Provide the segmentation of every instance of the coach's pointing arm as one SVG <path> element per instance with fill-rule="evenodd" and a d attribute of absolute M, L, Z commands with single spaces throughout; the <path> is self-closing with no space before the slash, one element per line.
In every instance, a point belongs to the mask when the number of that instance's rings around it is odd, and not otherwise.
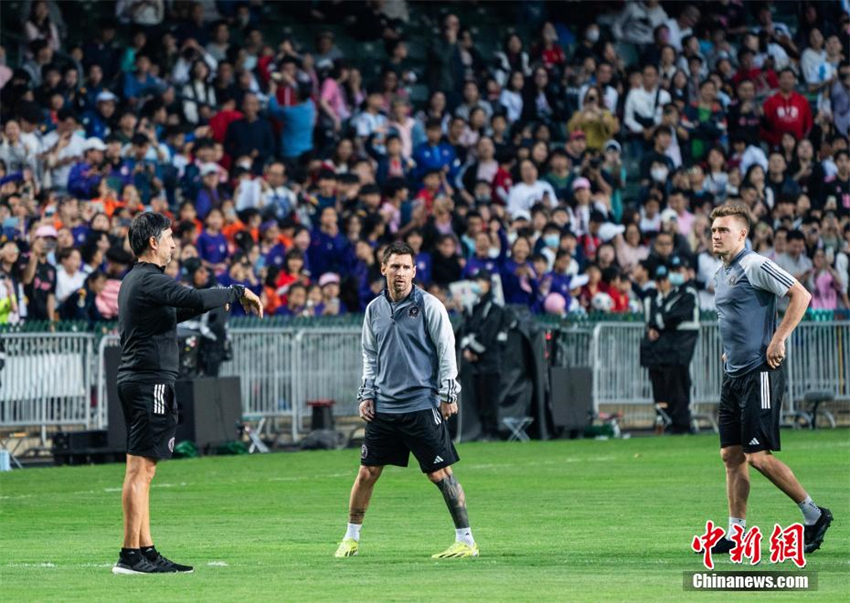
<path fill-rule="evenodd" d="M 154 302 L 164 306 L 169 306 L 177 308 L 177 322 L 182 322 L 212 309 L 221 307 L 239 301 L 247 311 L 262 317 L 263 311 L 262 305 L 258 297 L 251 291 L 240 285 L 234 285 L 224 288 L 194 289 L 179 284 L 166 274 L 158 272 L 150 272 L 147 276 L 147 281 L 143 289 L 146 295 Z"/>
<path fill-rule="evenodd" d="M 430 337 L 437 350 L 439 366 L 439 394 L 441 405 L 441 411 L 445 419 L 457 412 L 457 398 L 461 388 L 457 380 L 458 373 L 456 359 L 455 339 L 453 329 L 446 309 L 438 299 L 430 296 L 425 296 L 425 318 Z"/>

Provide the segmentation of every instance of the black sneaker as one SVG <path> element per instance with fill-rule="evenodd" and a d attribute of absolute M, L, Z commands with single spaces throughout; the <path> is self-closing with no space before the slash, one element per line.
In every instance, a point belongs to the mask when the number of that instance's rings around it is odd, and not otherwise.
<path fill-rule="evenodd" d="M 142 550 L 142 555 L 150 563 L 157 567 L 160 573 L 193 573 L 193 567 L 176 563 L 164 557 L 153 547 Z"/>
<path fill-rule="evenodd" d="M 159 568 L 142 555 L 138 554 L 128 555 L 120 554 L 118 562 L 112 567 L 112 573 L 117 575 L 124 574 L 150 574 L 161 573 Z"/>
<path fill-rule="evenodd" d="M 734 542 L 724 536 L 713 546 L 711 552 L 718 555 L 723 554 L 727 554 L 736 546 Z"/>
<path fill-rule="evenodd" d="M 823 541 L 826 530 L 829 528 L 833 520 L 833 516 L 830 510 L 822 507 L 818 507 L 822 514 L 815 524 L 808 526 L 804 526 L 804 531 L 805 553 L 811 553 L 819 549 Z"/>

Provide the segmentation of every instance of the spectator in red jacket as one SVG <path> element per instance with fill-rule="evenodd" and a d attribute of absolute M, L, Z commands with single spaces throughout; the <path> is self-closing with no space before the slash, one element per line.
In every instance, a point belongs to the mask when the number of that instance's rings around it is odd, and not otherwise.
<path fill-rule="evenodd" d="M 215 142 L 224 143 L 228 126 L 233 122 L 243 118 L 243 113 L 236 108 L 236 99 L 228 93 L 223 93 L 219 98 L 221 108 L 210 120 L 209 125 L 212 132 L 212 137 Z"/>
<path fill-rule="evenodd" d="M 797 141 L 807 137 L 813 126 L 813 120 L 810 106 L 808 100 L 802 95 L 794 91 L 796 84 L 796 76 L 790 68 L 785 68 L 780 74 L 780 90 L 766 101 L 764 105 L 764 122 L 762 130 L 762 136 L 771 146 L 775 147 L 779 145 L 784 132 L 790 132 Z"/>

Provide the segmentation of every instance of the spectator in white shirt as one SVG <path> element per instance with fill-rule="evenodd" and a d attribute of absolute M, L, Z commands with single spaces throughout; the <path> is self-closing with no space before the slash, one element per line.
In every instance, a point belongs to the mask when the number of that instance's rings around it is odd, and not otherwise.
<path fill-rule="evenodd" d="M 612 32 L 616 40 L 641 46 L 653 45 L 655 28 L 667 21 L 668 17 L 659 0 L 627 1 L 624 8 L 612 25 Z"/>
<path fill-rule="evenodd" d="M 519 120 L 522 114 L 523 106 L 523 99 L 522 92 L 525 85 L 525 77 L 522 71 L 514 71 L 510 76 L 508 83 L 501 92 L 499 101 L 506 111 L 508 122 L 513 123 Z"/>
<path fill-rule="evenodd" d="M 826 40 L 824 56 L 818 58 L 818 61 L 810 73 L 811 79 L 807 76 L 806 81 L 809 85 L 809 93 L 819 92 L 818 105 L 818 109 L 823 108 L 828 99 L 826 95 L 827 90 L 831 87 L 838 74 L 841 61 L 843 48 L 840 40 L 837 35 L 832 35 Z"/>
<path fill-rule="evenodd" d="M 285 219 L 291 213 L 296 210 L 297 198 L 295 192 L 286 186 L 287 178 L 285 164 L 280 161 L 274 161 L 265 168 L 264 179 L 261 183 L 262 189 L 260 207 L 264 208 L 264 215 L 273 216 L 279 220 Z"/>
<path fill-rule="evenodd" d="M 549 183 L 543 180 L 538 180 L 538 169 L 530 159 L 524 159 L 520 166 L 521 181 L 515 184 L 510 191 L 508 201 L 508 213 L 512 215 L 521 210 L 530 211 L 531 207 L 540 202 L 553 208 L 558 204 L 555 192 Z"/>
<path fill-rule="evenodd" d="M 234 170 L 234 173 L 237 184 L 233 195 L 235 210 L 239 212 L 249 208 L 258 209 L 262 207 L 261 194 L 262 189 L 261 182 L 258 178 L 254 178 L 251 169 L 251 162 L 248 162 L 247 168 L 244 164 L 237 165 Z"/>
<path fill-rule="evenodd" d="M 805 242 L 805 236 L 800 230 L 795 230 L 788 233 L 786 251 L 778 255 L 776 259 L 776 264 L 785 270 L 801 283 L 807 283 L 813 267 L 812 261 L 808 257 L 805 252 L 806 247 Z"/>
<path fill-rule="evenodd" d="M 694 5 L 686 5 L 680 12 L 676 18 L 668 19 L 665 23 L 669 31 L 669 36 L 668 41 L 678 52 L 682 52 L 682 39 L 693 33 L 693 28 L 698 22 L 700 18 L 700 11 Z"/>
<path fill-rule="evenodd" d="M 656 65 L 648 64 L 643 68 L 642 79 L 642 86 L 631 90 L 626 98 L 624 123 L 630 132 L 634 134 L 643 134 L 647 140 L 656 125 L 660 124 L 663 106 L 671 101 L 670 93 L 658 87 L 658 71 Z"/>
<path fill-rule="evenodd" d="M 579 100 L 579 111 L 584 109 L 584 98 L 589 88 L 594 84 L 603 91 L 603 105 L 616 116 L 619 98 L 619 94 L 616 88 L 611 85 L 614 70 L 612 65 L 605 61 L 600 61 L 597 66 L 595 73 L 595 78 L 594 83 L 589 82 L 584 84 L 580 89 L 578 98 Z"/>
<path fill-rule="evenodd" d="M 78 122 L 73 112 L 67 109 L 63 109 L 58 112 L 57 119 L 57 128 L 43 138 L 43 146 L 46 150 L 46 168 L 51 182 L 44 184 L 62 192 L 67 191 L 68 178 L 73 165 L 82 158 L 85 137 L 77 135 Z"/>
<path fill-rule="evenodd" d="M 388 129 L 386 116 L 380 111 L 384 99 L 380 91 L 375 90 L 370 92 L 366 100 L 366 106 L 364 110 L 354 117 L 357 136 L 362 149 L 365 149 L 371 137 L 371 147 L 380 154 L 385 154 L 385 139 Z"/>
<path fill-rule="evenodd" d="M 115 6 L 115 14 L 120 23 L 132 23 L 136 25 L 152 27 L 162 23 L 165 13 L 163 0 L 118 0 Z"/>
<path fill-rule="evenodd" d="M 767 5 L 763 5 L 758 9 L 757 16 L 757 20 L 760 26 L 754 30 L 757 33 L 765 33 L 769 41 L 768 44 L 774 43 L 783 48 L 783 53 L 786 48 L 795 56 L 799 56 L 799 52 L 792 38 L 790 29 L 787 25 L 773 21 L 771 6 Z M 785 67 L 776 65 L 775 69 L 778 71 Z"/>
<path fill-rule="evenodd" d="M 73 293 L 79 289 L 82 288 L 87 274 L 81 270 L 82 262 L 81 254 L 79 250 L 73 247 L 63 249 L 57 252 L 57 260 L 60 265 L 57 271 L 56 294 L 57 305 L 62 303 Z"/>
<path fill-rule="evenodd" d="M 682 236 L 686 236 L 690 233 L 695 217 L 687 208 L 687 200 L 683 191 L 677 189 L 672 191 L 668 199 L 668 203 L 669 209 L 673 210 L 676 214 L 676 220 L 679 232 Z"/>
<path fill-rule="evenodd" d="M 826 58 L 825 40 L 821 32 L 818 28 L 814 28 L 810 31 L 809 38 L 809 47 L 804 50 L 801 57 L 800 66 L 804 80 L 808 84 L 811 91 L 817 91 L 820 87 L 819 79 L 817 76 L 818 67 Z M 815 84 L 815 90 L 811 89 Z"/>

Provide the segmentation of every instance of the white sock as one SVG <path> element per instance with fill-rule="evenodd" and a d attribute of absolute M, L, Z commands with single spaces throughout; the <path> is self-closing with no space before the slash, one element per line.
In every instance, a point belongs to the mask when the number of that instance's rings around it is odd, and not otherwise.
<path fill-rule="evenodd" d="M 359 542 L 361 527 L 362 529 L 362 524 L 347 523 L 346 539 L 350 538 L 354 540 Z"/>
<path fill-rule="evenodd" d="M 804 501 L 798 504 L 799 507 L 804 517 L 804 521 L 805 525 L 812 525 L 816 523 L 821 516 L 821 511 L 813 501 L 811 497 L 807 495 Z"/>
<path fill-rule="evenodd" d="M 474 540 L 472 535 L 471 528 L 467 527 L 467 528 L 456 529 L 456 541 L 461 542 L 471 546 L 474 545 Z"/>
<path fill-rule="evenodd" d="M 728 529 L 726 534 L 726 538 L 731 540 L 733 533 L 734 535 L 733 528 L 735 525 L 739 525 L 746 533 L 746 519 L 738 518 L 729 516 L 728 525 Z"/>

